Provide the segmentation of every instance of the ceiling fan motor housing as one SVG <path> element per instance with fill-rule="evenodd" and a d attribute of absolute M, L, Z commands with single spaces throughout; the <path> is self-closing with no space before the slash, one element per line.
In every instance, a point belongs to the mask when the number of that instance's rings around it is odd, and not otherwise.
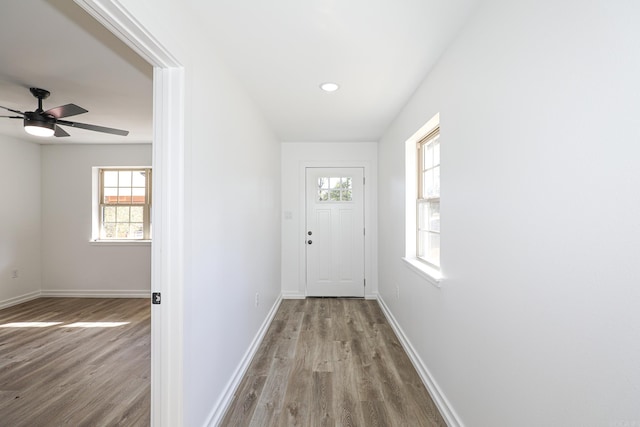
<path fill-rule="evenodd" d="M 55 130 L 56 123 L 56 119 L 52 115 L 44 114 L 37 112 L 24 112 L 24 127 L 33 126 Z"/>

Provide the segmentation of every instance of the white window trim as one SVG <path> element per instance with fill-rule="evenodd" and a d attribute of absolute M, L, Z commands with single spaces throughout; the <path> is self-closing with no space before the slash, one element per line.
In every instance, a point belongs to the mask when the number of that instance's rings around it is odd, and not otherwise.
<path fill-rule="evenodd" d="M 109 246 L 150 246 L 152 242 L 151 240 L 141 240 L 92 240 L 88 243 L 91 245 L 102 246 L 100 245 Z"/>
<path fill-rule="evenodd" d="M 402 259 L 407 267 L 415 273 L 426 280 L 433 285 L 440 288 L 443 277 L 441 271 L 434 268 L 420 260 L 416 258 L 403 257 Z"/>
<path fill-rule="evenodd" d="M 416 227 L 417 223 L 416 201 L 417 189 L 417 143 L 421 140 L 435 128 L 439 126 L 440 121 L 439 113 L 434 116 L 426 123 L 405 142 L 405 203 L 405 255 L 402 259 L 407 267 L 431 284 L 439 288 L 442 282 L 445 278 L 442 271 L 442 263 L 439 270 L 418 258 L 416 253 L 417 243 Z"/>
<path fill-rule="evenodd" d="M 149 246 L 153 239 L 100 239 L 100 196 L 101 192 L 100 183 L 100 170 L 106 170 L 110 169 L 114 170 L 127 169 L 152 169 L 152 166 L 101 166 L 97 167 L 92 167 L 92 219 L 91 237 L 89 241 L 91 245 L 129 246 Z M 152 182 L 148 193 L 150 195 L 154 184 Z M 148 215 L 151 215 L 151 204 Z"/>

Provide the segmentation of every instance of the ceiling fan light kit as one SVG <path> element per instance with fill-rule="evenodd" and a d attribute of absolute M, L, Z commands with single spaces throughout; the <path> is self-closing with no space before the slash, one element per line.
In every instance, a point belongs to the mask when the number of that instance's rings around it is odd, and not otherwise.
<path fill-rule="evenodd" d="M 38 108 L 34 111 L 30 111 L 24 112 L 0 106 L 1 107 L 13 113 L 19 114 L 22 116 L 2 116 L 6 118 L 19 119 L 23 119 L 23 125 L 26 132 L 32 135 L 43 137 L 65 137 L 70 135 L 58 125 L 75 127 L 93 131 L 123 136 L 128 135 L 129 131 L 69 121 L 58 119 L 88 112 L 89 111 L 74 104 L 67 104 L 43 111 L 42 106 L 42 100 L 50 96 L 50 92 L 46 90 L 38 88 L 30 88 L 31 93 L 38 99 Z"/>
<path fill-rule="evenodd" d="M 30 134 L 35 136 L 46 137 L 52 137 L 55 133 L 55 125 L 56 127 L 55 119 L 50 119 L 41 115 L 37 115 L 33 112 L 25 112 L 24 119 L 24 128 L 26 132 Z"/>

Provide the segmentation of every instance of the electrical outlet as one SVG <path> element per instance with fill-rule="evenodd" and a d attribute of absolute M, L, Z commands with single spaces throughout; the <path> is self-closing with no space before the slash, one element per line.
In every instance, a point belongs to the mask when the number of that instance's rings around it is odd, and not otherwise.
<path fill-rule="evenodd" d="M 258 307 L 259 305 L 259 293 L 256 293 L 255 296 L 255 306 Z"/>
<path fill-rule="evenodd" d="M 12 271 L 12 277 L 13 279 L 17 279 L 19 276 L 19 271 L 16 269 Z"/>

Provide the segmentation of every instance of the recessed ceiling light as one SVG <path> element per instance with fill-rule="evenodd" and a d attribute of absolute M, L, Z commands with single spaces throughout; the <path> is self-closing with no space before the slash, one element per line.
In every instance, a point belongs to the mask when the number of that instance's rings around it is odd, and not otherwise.
<path fill-rule="evenodd" d="M 338 90 L 339 89 L 339 85 L 335 83 L 329 82 L 327 82 L 322 84 L 321 83 L 320 88 L 324 91 L 329 92 L 333 92 Z"/>

